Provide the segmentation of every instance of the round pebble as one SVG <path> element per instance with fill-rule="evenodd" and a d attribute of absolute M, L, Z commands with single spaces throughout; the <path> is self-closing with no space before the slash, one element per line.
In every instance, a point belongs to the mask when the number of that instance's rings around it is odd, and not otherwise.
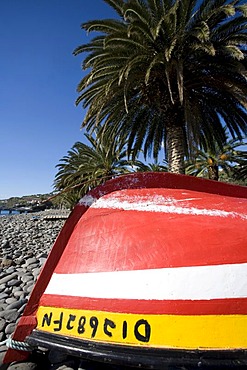
<path fill-rule="evenodd" d="M 5 333 L 8 334 L 12 334 L 14 331 L 16 324 L 17 323 L 11 323 L 7 325 L 5 329 Z"/>
<path fill-rule="evenodd" d="M 3 332 L 4 328 L 5 328 L 6 324 L 5 320 L 1 319 L 0 320 L 0 332 Z"/>
<path fill-rule="evenodd" d="M 37 369 L 37 364 L 30 362 L 24 362 L 26 363 L 21 362 L 23 363 L 19 363 L 11 364 L 8 368 L 8 370 L 33 370 Z"/>

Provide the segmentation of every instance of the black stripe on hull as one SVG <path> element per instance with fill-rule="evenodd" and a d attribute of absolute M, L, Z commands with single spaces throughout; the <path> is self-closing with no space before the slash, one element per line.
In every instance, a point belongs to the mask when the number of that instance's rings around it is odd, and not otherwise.
<path fill-rule="evenodd" d="M 161 370 L 172 367 L 190 369 L 209 369 L 242 369 L 247 368 L 247 350 L 182 350 L 139 347 L 110 344 L 82 340 L 70 337 L 62 336 L 35 330 L 25 339 L 30 345 L 43 347 L 49 349 L 54 349 L 65 352 L 69 355 L 84 359 L 84 360 L 113 365 L 143 369 Z"/>

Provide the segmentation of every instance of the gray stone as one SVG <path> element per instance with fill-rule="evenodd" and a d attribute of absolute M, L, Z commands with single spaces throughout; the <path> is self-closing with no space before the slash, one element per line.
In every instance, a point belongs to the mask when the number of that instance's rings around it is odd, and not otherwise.
<path fill-rule="evenodd" d="M 33 280 L 33 275 L 29 274 L 25 274 L 27 275 L 23 275 L 21 278 L 22 282 L 27 283 L 29 281 Z"/>
<path fill-rule="evenodd" d="M 4 329 L 5 328 L 6 324 L 5 320 L 4 320 L 0 318 L 0 331 L 1 333 Z"/>
<path fill-rule="evenodd" d="M 22 299 L 24 296 L 25 295 L 23 291 L 21 290 L 17 291 L 16 291 L 13 293 L 14 297 Z"/>
<path fill-rule="evenodd" d="M 25 263 L 25 262 L 24 258 L 20 257 L 16 259 L 15 258 L 15 262 L 17 265 L 21 265 Z"/>
<path fill-rule="evenodd" d="M 15 272 L 10 275 L 8 275 L 0 279 L 0 285 L 6 283 L 10 281 L 15 277 L 16 277 L 17 273 Z"/>
<path fill-rule="evenodd" d="M 2 240 L 1 246 L 4 248 L 8 247 L 9 245 L 9 241 L 7 239 L 3 239 L 5 240 Z"/>
<path fill-rule="evenodd" d="M 71 361 L 69 364 L 65 364 L 53 366 L 52 369 L 57 370 L 74 370 L 74 366 L 72 365 L 75 365 L 74 362 Z"/>
<path fill-rule="evenodd" d="M 12 293 L 16 293 L 14 292 L 22 290 L 21 287 L 22 286 L 17 286 L 19 287 L 13 287 L 12 289 Z"/>
<path fill-rule="evenodd" d="M 7 286 L 12 287 L 13 286 L 17 286 L 21 284 L 21 281 L 17 279 L 13 279 L 7 282 Z"/>
<path fill-rule="evenodd" d="M 12 297 L 8 298 L 4 301 L 8 304 L 12 304 L 10 303 L 16 302 L 16 299 Z"/>
<path fill-rule="evenodd" d="M 13 287 L 7 287 L 6 285 L 6 288 L 4 292 L 5 293 L 9 295 L 7 296 L 11 296 L 12 291 Z"/>
<path fill-rule="evenodd" d="M 14 254 L 16 258 L 17 257 L 19 257 L 23 254 L 21 253 L 23 252 L 16 250 Z"/>
<path fill-rule="evenodd" d="M 40 259 L 39 257 L 40 264 L 42 267 L 45 262 L 46 262 L 47 258 L 45 258 L 41 257 Z"/>
<path fill-rule="evenodd" d="M 37 369 L 38 365 L 32 362 L 18 362 L 20 363 L 15 363 L 11 364 L 8 368 L 8 370 L 33 370 Z"/>
<path fill-rule="evenodd" d="M 25 275 L 25 271 L 24 273 L 23 268 L 16 268 L 15 271 L 17 271 L 18 275 L 18 277 L 20 280 L 22 276 L 23 277 Z"/>
<path fill-rule="evenodd" d="M 12 334 L 14 332 L 16 325 L 16 323 L 10 323 L 6 326 L 5 330 L 5 334 Z"/>
<path fill-rule="evenodd" d="M 4 293 L 0 293 L 0 300 L 2 300 L 8 297 L 9 295 L 7 293 L 3 292 Z"/>
<path fill-rule="evenodd" d="M 1 284 L 0 287 L 0 292 L 2 292 L 5 288 L 6 287 L 5 284 Z"/>
<path fill-rule="evenodd" d="M 32 291 L 33 287 L 33 285 L 25 287 L 24 288 L 25 292 L 30 293 Z M 25 290 L 25 288 L 26 288 L 26 289 Z"/>
<path fill-rule="evenodd" d="M 0 279 L 2 279 L 4 277 L 9 275 L 8 272 L 7 274 L 5 269 L 3 270 L 2 268 L 0 275 Z"/>
<path fill-rule="evenodd" d="M 26 261 L 26 265 L 30 265 L 34 263 L 37 263 L 37 259 L 34 257 L 30 258 L 29 257 Z"/>
<path fill-rule="evenodd" d="M 15 272 L 15 267 L 13 266 L 10 267 L 5 270 L 8 274 L 14 273 L 12 272 Z"/>
<path fill-rule="evenodd" d="M 40 267 L 35 267 L 37 268 L 33 269 L 32 273 L 34 277 L 37 277 L 40 273 Z"/>
<path fill-rule="evenodd" d="M 5 309 L 7 306 L 7 304 L 3 302 L 0 301 L 0 311 L 6 310 Z"/>
<path fill-rule="evenodd" d="M 10 310 L 5 310 L 0 312 L 0 318 L 4 318 L 6 321 L 11 322 L 15 322 L 19 316 L 19 313 L 14 309 Z"/>
<path fill-rule="evenodd" d="M 49 254 L 43 252 L 38 254 L 37 255 L 37 259 L 41 260 L 42 258 L 46 259 L 48 255 Z"/>
<path fill-rule="evenodd" d="M 17 302 L 17 300 L 9 305 L 10 306 L 8 306 L 5 308 L 9 310 L 12 309 L 18 309 L 24 305 L 27 301 L 27 299 L 21 299 L 19 300 Z"/>
<path fill-rule="evenodd" d="M 0 333 L 0 342 L 3 341 L 4 337 L 5 337 L 5 333 L 3 331 L 1 332 Z M 1 361 L 0 363 L 1 365 Z"/>

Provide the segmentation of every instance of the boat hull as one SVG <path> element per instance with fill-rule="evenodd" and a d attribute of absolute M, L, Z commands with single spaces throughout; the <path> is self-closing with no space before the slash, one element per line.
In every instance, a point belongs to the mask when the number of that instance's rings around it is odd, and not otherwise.
<path fill-rule="evenodd" d="M 247 196 L 246 189 L 217 183 L 168 174 L 135 174 L 110 182 L 94 190 L 82 199 L 71 215 L 56 242 L 31 296 L 24 318 L 34 318 L 36 323 L 22 334 L 29 343 L 51 348 L 58 348 L 87 359 L 148 368 L 161 368 L 166 364 L 179 365 L 246 366 L 247 356 L 247 257 L 246 214 Z"/>

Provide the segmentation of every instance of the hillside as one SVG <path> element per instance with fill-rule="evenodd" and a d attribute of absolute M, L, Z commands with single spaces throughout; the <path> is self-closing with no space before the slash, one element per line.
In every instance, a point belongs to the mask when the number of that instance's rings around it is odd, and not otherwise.
<path fill-rule="evenodd" d="M 47 194 L 42 194 L 28 195 L 20 197 L 13 197 L 6 199 L 4 199 L 0 200 L 0 208 L 10 208 L 27 207 L 31 207 L 35 205 L 43 203 L 53 195 L 54 194 L 51 193 Z"/>

